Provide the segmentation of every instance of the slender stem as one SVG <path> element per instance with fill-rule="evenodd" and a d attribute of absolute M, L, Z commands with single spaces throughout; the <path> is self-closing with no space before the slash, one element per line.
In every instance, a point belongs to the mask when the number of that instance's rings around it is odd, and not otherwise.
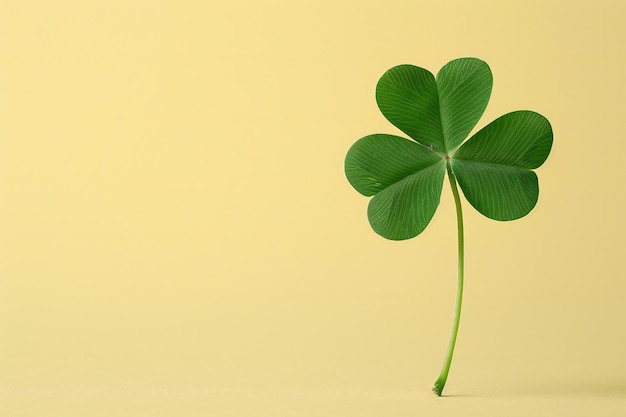
<path fill-rule="evenodd" d="M 456 341 L 459 325 L 462 301 L 464 274 L 464 240 L 462 210 L 461 203 L 455 177 L 451 167 L 450 161 L 447 157 L 447 166 L 448 176 L 455 202 L 456 208 L 458 235 L 458 284 L 454 320 L 451 337 L 441 373 L 439 377 L 436 381 L 432 389 L 436 395 L 441 396 L 448 377 Z"/>

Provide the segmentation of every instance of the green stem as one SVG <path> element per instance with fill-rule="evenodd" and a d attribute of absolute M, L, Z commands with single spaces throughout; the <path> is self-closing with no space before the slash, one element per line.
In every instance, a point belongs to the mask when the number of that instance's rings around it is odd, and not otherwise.
<path fill-rule="evenodd" d="M 462 210 L 461 203 L 455 177 L 451 167 L 450 161 L 447 157 L 447 166 L 448 176 L 455 202 L 457 218 L 458 238 L 458 283 L 454 321 L 451 337 L 443 367 L 440 376 L 436 381 L 432 389 L 436 395 L 441 396 L 448 377 L 456 341 L 459 325 L 462 301 L 464 274 L 464 240 Z"/>

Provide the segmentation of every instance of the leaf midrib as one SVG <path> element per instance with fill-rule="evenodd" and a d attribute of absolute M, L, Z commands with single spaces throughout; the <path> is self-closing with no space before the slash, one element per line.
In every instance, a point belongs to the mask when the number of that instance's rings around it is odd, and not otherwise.
<path fill-rule="evenodd" d="M 456 158 L 452 157 L 451 159 L 455 161 L 463 162 L 473 164 L 488 165 L 486 166 L 500 167 L 510 169 L 515 169 L 525 171 L 532 171 L 532 169 L 516 165 L 512 165 L 493 162 L 488 162 L 470 159 L 466 159 Z"/>
<path fill-rule="evenodd" d="M 444 147 L 447 154 L 453 153 L 454 149 L 448 149 L 448 134 L 444 131 L 444 127 L 442 115 L 441 106 L 442 100 L 440 90 L 437 82 L 439 78 L 439 73 L 435 79 L 437 88 L 438 103 L 439 109 L 439 114 L 440 124 L 442 132 L 442 136 L 444 143 Z M 477 67 L 470 72 L 467 77 L 464 78 L 462 82 L 458 83 L 453 89 L 447 92 L 447 96 L 451 96 L 455 91 L 463 85 L 469 82 L 471 76 L 479 70 Z M 460 145 L 455 148 L 458 149 Z M 461 140 L 461 145 L 463 142 Z"/>
<path fill-rule="evenodd" d="M 412 173 L 405 176 L 391 184 L 385 187 L 380 189 L 380 191 L 382 191 L 389 188 L 397 186 L 402 183 L 403 183 L 412 177 L 430 169 L 432 169 L 435 165 L 440 164 L 444 162 L 444 159 L 441 159 L 434 162 L 417 171 L 412 172 Z"/>

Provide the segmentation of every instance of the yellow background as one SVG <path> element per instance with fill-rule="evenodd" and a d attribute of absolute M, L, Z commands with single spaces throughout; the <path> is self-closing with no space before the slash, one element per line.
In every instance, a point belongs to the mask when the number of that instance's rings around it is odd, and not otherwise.
<path fill-rule="evenodd" d="M 626 408 L 625 255 L 624 189 L 626 36 L 624 1 L 293 1 L 3 0 L 0 5 L 0 416 L 153 416 L 555 416 L 622 415 Z M 527 108 L 544 114 L 553 124 L 555 140 L 549 160 L 538 171 L 541 193 L 537 208 L 521 221 L 502 223 L 486 219 L 464 202 L 466 229 L 466 293 L 457 348 L 444 398 L 435 398 L 429 390 L 440 370 L 451 327 L 456 281 L 455 211 L 447 184 L 437 214 L 423 235 L 405 242 L 388 242 L 371 231 L 365 215 L 367 200 L 351 188 L 343 175 L 344 154 L 356 139 L 374 132 L 400 133 L 379 113 L 374 100 L 375 83 L 385 70 L 406 62 L 436 71 L 451 59 L 474 55 L 488 62 L 494 74 L 493 98 L 477 129 L 506 112 Z"/>

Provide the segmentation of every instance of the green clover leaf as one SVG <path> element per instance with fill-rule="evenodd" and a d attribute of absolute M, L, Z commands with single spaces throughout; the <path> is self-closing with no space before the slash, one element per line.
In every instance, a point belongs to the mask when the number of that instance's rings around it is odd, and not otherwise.
<path fill-rule="evenodd" d="M 348 180 L 357 191 L 366 196 L 373 196 L 368 208 L 368 218 L 374 231 L 387 239 L 400 240 L 415 237 L 427 227 L 439 204 L 446 169 L 448 165 L 470 204 L 484 215 L 495 220 L 513 220 L 528 214 L 536 204 L 539 192 L 536 174 L 531 170 L 537 168 L 547 159 L 552 143 L 552 130 L 548 121 L 538 113 L 527 111 L 516 111 L 498 118 L 463 143 L 482 115 L 488 103 L 492 87 L 492 75 L 487 63 L 475 58 L 460 58 L 447 63 L 435 77 L 428 70 L 410 65 L 401 65 L 390 69 L 379 80 L 376 90 L 376 100 L 383 115 L 393 124 L 409 136 L 411 140 L 385 134 L 369 135 L 356 142 L 349 150 L 345 160 L 345 172 Z"/>
<path fill-rule="evenodd" d="M 390 69 L 379 80 L 376 90 L 376 99 L 379 109 L 389 121 L 407 135 L 410 139 L 388 134 L 369 135 L 358 140 L 348 151 L 345 161 L 345 174 L 351 185 L 361 194 L 371 197 L 367 213 L 370 224 L 376 233 L 390 240 L 403 240 L 415 237 L 427 227 L 439 204 L 445 175 L 447 171 L 456 206 L 458 231 L 458 292 L 452 336 L 442 371 L 432 390 L 440 396 L 447 380 L 459 325 L 464 273 L 464 242 L 462 210 L 457 183 L 472 206 L 486 217 L 502 221 L 518 219 L 529 213 L 536 205 L 539 193 L 537 176 L 533 171 L 544 163 L 551 150 L 553 135 L 550 123 L 540 114 L 525 110 L 508 113 L 493 121 L 464 142 L 481 117 L 488 103 L 492 87 L 492 75 L 487 63 L 475 58 L 460 58 L 447 63 L 436 76 L 425 69 L 410 65 L 401 65 Z"/>

